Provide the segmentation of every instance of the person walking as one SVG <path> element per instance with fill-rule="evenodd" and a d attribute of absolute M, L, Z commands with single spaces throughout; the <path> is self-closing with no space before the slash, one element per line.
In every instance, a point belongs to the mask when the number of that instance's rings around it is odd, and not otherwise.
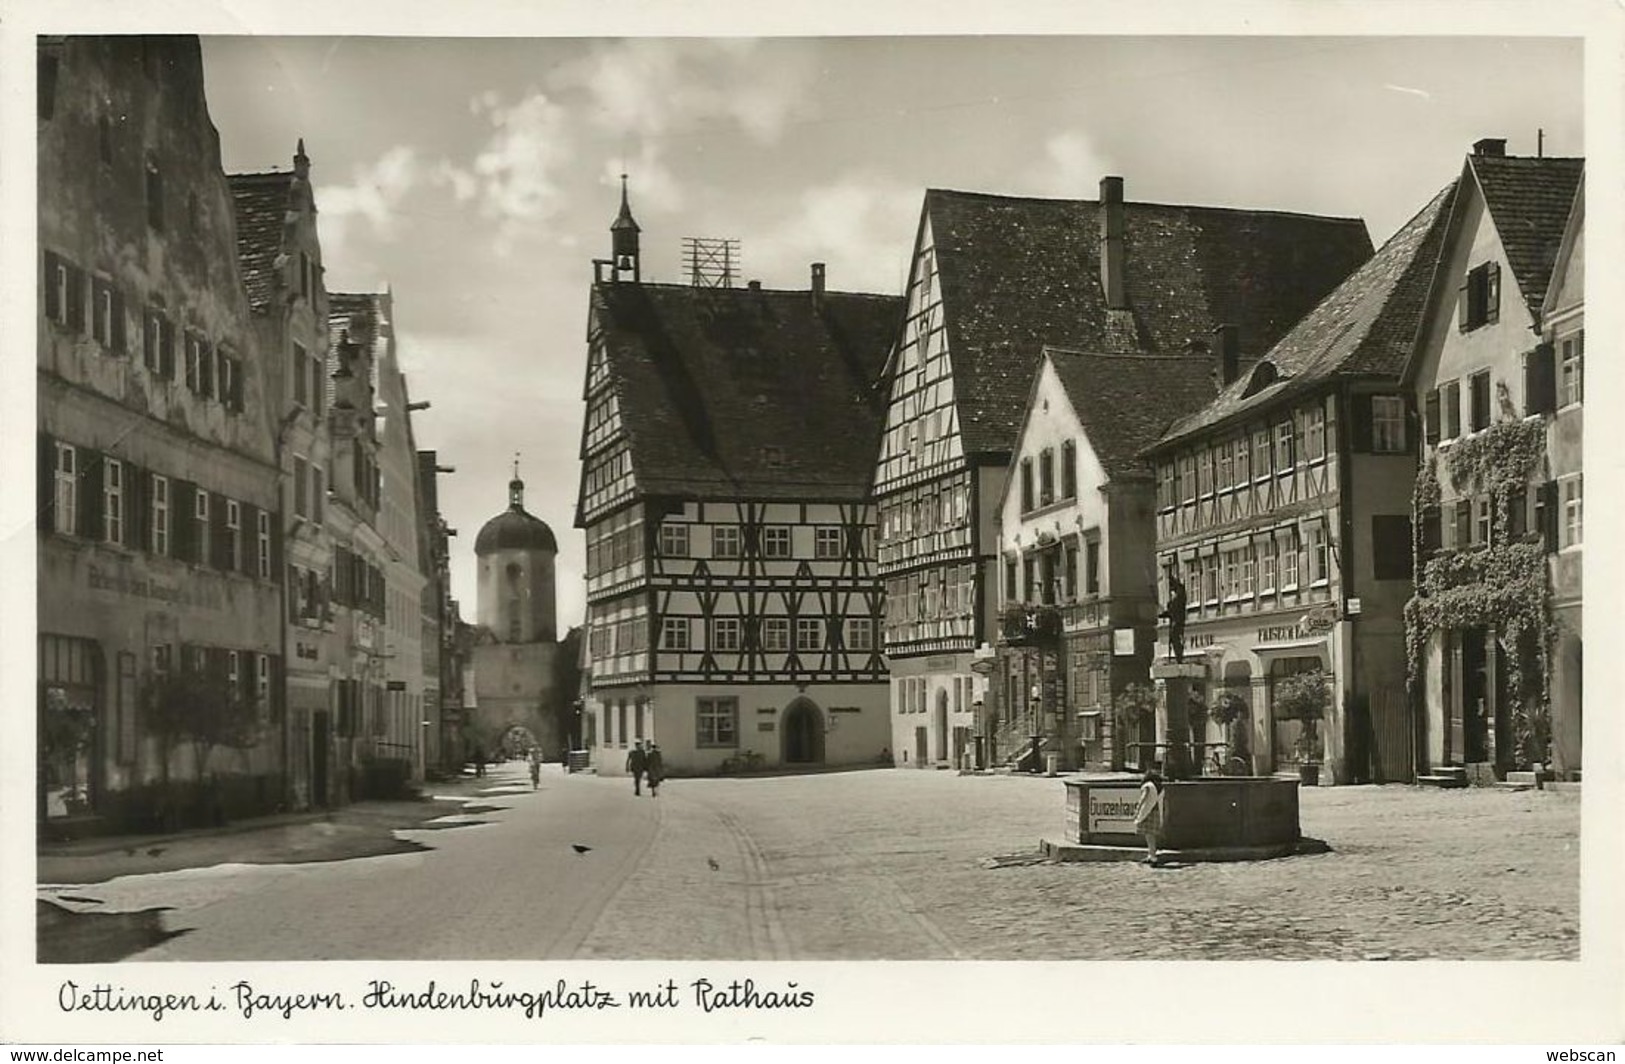
<path fill-rule="evenodd" d="M 539 779 L 542 760 L 542 752 L 540 746 L 532 746 L 528 756 L 530 776 L 534 790 L 539 788 Z"/>
<path fill-rule="evenodd" d="M 645 759 L 645 772 L 651 796 L 657 798 L 659 786 L 664 777 L 663 758 L 658 746 L 652 740 L 647 743 L 648 748 Z"/>
<path fill-rule="evenodd" d="M 485 776 L 486 760 L 486 756 L 483 745 L 476 745 L 474 749 L 473 757 L 475 764 L 477 778 Z"/>
<path fill-rule="evenodd" d="M 635 796 L 641 795 L 641 789 L 647 763 L 645 752 L 641 741 L 635 741 L 626 761 L 626 769 L 633 779 Z"/>
<path fill-rule="evenodd" d="M 1139 793 L 1139 800 L 1134 819 L 1135 829 L 1146 838 L 1147 853 L 1143 863 L 1155 867 L 1158 862 L 1158 841 L 1162 832 L 1163 818 L 1163 780 L 1155 768 L 1146 771 Z"/>

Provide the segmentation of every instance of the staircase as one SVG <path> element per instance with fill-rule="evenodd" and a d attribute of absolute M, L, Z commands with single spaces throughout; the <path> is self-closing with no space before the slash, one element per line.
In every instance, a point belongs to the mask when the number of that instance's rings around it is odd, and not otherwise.
<path fill-rule="evenodd" d="M 1421 786 L 1450 789 L 1467 787 L 1469 783 L 1467 771 L 1464 766 L 1436 766 L 1430 774 L 1417 776 L 1417 784 Z"/>

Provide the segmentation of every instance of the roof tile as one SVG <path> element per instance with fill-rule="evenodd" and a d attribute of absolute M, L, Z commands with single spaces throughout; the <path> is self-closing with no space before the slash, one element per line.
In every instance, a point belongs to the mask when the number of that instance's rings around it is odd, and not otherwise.
<path fill-rule="evenodd" d="M 1571 209 L 1584 168 L 1584 158 L 1488 156 L 1473 156 L 1467 161 L 1477 179 L 1511 267 L 1531 313 L 1538 320 Z"/>

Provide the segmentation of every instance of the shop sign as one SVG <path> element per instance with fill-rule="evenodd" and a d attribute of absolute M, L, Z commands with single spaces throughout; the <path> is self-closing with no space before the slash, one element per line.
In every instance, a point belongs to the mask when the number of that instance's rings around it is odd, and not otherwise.
<path fill-rule="evenodd" d="M 944 656 L 935 656 L 927 658 L 926 663 L 926 668 L 931 670 L 946 669 L 952 669 L 956 667 L 957 662 L 955 656 L 949 655 Z"/>
<path fill-rule="evenodd" d="M 1257 630 L 1257 640 L 1261 643 L 1286 642 L 1298 639 L 1301 633 L 1298 625 L 1285 626 L 1262 627 Z"/>
<path fill-rule="evenodd" d="M 1093 786 L 1088 789 L 1087 808 L 1087 830 L 1089 834 L 1136 834 L 1134 820 L 1139 800 L 1138 785 L 1119 787 L 1107 787 Z"/>
<path fill-rule="evenodd" d="M 1311 635 L 1323 633 L 1331 630 L 1336 625 L 1337 615 L 1335 607 L 1327 606 L 1306 613 L 1299 622 L 1299 628 L 1305 634 Z M 1351 606 L 1359 601 L 1351 600 Z M 1354 612 L 1358 612 L 1358 607 L 1354 605 Z"/>
<path fill-rule="evenodd" d="M 1131 628 L 1118 628 L 1113 631 L 1113 653 L 1118 656 L 1133 656 L 1135 652 L 1135 631 Z"/>
<path fill-rule="evenodd" d="M 109 591 L 121 595 L 158 601 L 176 606 L 195 606 L 219 609 L 218 595 L 209 595 L 198 586 L 188 587 L 178 584 L 163 584 L 154 579 L 129 576 L 121 572 L 107 572 L 92 564 L 87 571 L 87 582 L 91 590 Z"/>

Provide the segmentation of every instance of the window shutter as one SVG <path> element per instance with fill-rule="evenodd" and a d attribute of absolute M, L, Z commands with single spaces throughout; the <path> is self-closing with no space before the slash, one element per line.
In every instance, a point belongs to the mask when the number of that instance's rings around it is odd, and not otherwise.
<path fill-rule="evenodd" d="M 160 342 L 160 375 L 167 380 L 173 380 L 175 376 L 175 367 L 177 336 L 176 331 L 166 318 L 160 316 L 159 322 Z"/>
<path fill-rule="evenodd" d="M 150 486 L 148 471 L 127 462 L 124 473 L 125 485 L 125 533 L 127 545 L 133 550 L 144 551 L 149 550 L 150 526 Z"/>
<path fill-rule="evenodd" d="M 1422 557 L 1421 561 L 1425 562 L 1442 547 L 1442 515 L 1440 507 L 1432 506 L 1424 509 L 1422 513 L 1421 542 Z"/>
<path fill-rule="evenodd" d="M 102 453 L 86 448 L 80 448 L 77 458 L 78 488 L 79 497 L 77 501 L 79 535 L 92 540 L 100 541 L 104 534 L 102 517 L 104 508 L 103 503 L 104 460 Z"/>
<path fill-rule="evenodd" d="M 1472 543 L 1472 505 L 1470 499 L 1462 499 L 1455 502 L 1454 515 L 1454 547 L 1459 550 L 1469 547 Z"/>
<path fill-rule="evenodd" d="M 1525 414 L 1543 414 L 1555 412 L 1556 407 L 1556 365 L 1554 344 L 1543 343 L 1524 355 Z"/>
<path fill-rule="evenodd" d="M 1498 263 L 1492 262 L 1487 264 L 1485 273 L 1484 320 L 1487 324 L 1498 321 L 1498 315 L 1500 296 L 1500 267 Z"/>
<path fill-rule="evenodd" d="M 68 327 L 76 331 L 84 331 L 86 327 L 86 289 L 84 273 L 76 268 L 68 266 Z"/>
<path fill-rule="evenodd" d="M 112 294 L 112 313 L 111 332 L 113 351 L 121 356 L 127 352 L 127 328 L 124 299 L 121 291 L 114 287 Z"/>
<path fill-rule="evenodd" d="M 268 686 L 269 712 L 273 722 L 280 722 L 284 716 L 284 702 L 283 660 L 281 655 L 267 655 L 269 665 L 270 681 Z"/>
<path fill-rule="evenodd" d="M 240 506 L 240 524 L 239 537 L 241 542 L 238 571 L 245 575 L 252 576 L 257 575 L 258 540 L 258 516 L 261 511 L 252 503 L 242 502 Z"/>
<path fill-rule="evenodd" d="M 1351 399 L 1351 424 L 1350 441 L 1351 451 L 1358 453 L 1371 452 L 1373 439 L 1373 412 L 1372 395 L 1353 395 Z"/>
<path fill-rule="evenodd" d="M 212 568 L 226 571 L 229 567 L 229 550 L 227 541 L 226 512 L 226 497 L 222 494 L 211 492 L 209 516 L 210 528 L 210 552 L 212 556 L 208 561 Z"/>
<path fill-rule="evenodd" d="M 55 440 L 48 434 L 41 432 L 37 438 L 37 518 L 39 531 L 50 532 L 55 530 L 54 510 L 55 492 L 54 478 L 55 462 Z"/>
<path fill-rule="evenodd" d="M 232 365 L 233 370 L 232 379 L 232 392 L 231 399 L 232 409 L 241 414 L 245 409 L 244 398 L 244 365 L 240 359 L 232 358 Z"/>
<path fill-rule="evenodd" d="M 1438 389 L 1433 389 L 1427 395 L 1425 401 L 1424 427 L 1426 444 L 1430 445 L 1436 445 L 1440 440 L 1441 420 L 1441 399 Z"/>
<path fill-rule="evenodd" d="M 1470 282 L 1464 281 L 1458 289 L 1458 330 L 1464 332 L 1470 327 L 1471 315 Z"/>
<path fill-rule="evenodd" d="M 181 561 L 196 562 L 195 499 L 196 487 L 194 483 L 184 479 L 172 479 L 170 496 L 170 519 L 173 556 Z"/>
<path fill-rule="evenodd" d="M 1527 490 L 1511 492 L 1507 498 L 1508 518 L 1508 528 L 1509 538 L 1515 541 L 1521 539 L 1528 533 Z"/>
<path fill-rule="evenodd" d="M 60 304 L 60 296 L 56 282 L 56 273 L 60 260 L 55 254 L 47 251 L 44 255 L 44 271 L 42 285 L 44 291 L 45 313 L 48 320 L 57 321 L 62 317 L 63 309 Z"/>
<path fill-rule="evenodd" d="M 283 534 L 282 517 L 280 511 L 272 511 L 269 522 L 270 534 L 270 571 L 273 575 L 281 571 L 282 561 L 282 538 Z"/>
<path fill-rule="evenodd" d="M 1539 487 L 1542 516 L 1542 531 L 1547 552 L 1556 553 L 1560 547 L 1559 532 L 1560 527 L 1558 499 L 1558 483 L 1554 480 L 1545 482 Z"/>

